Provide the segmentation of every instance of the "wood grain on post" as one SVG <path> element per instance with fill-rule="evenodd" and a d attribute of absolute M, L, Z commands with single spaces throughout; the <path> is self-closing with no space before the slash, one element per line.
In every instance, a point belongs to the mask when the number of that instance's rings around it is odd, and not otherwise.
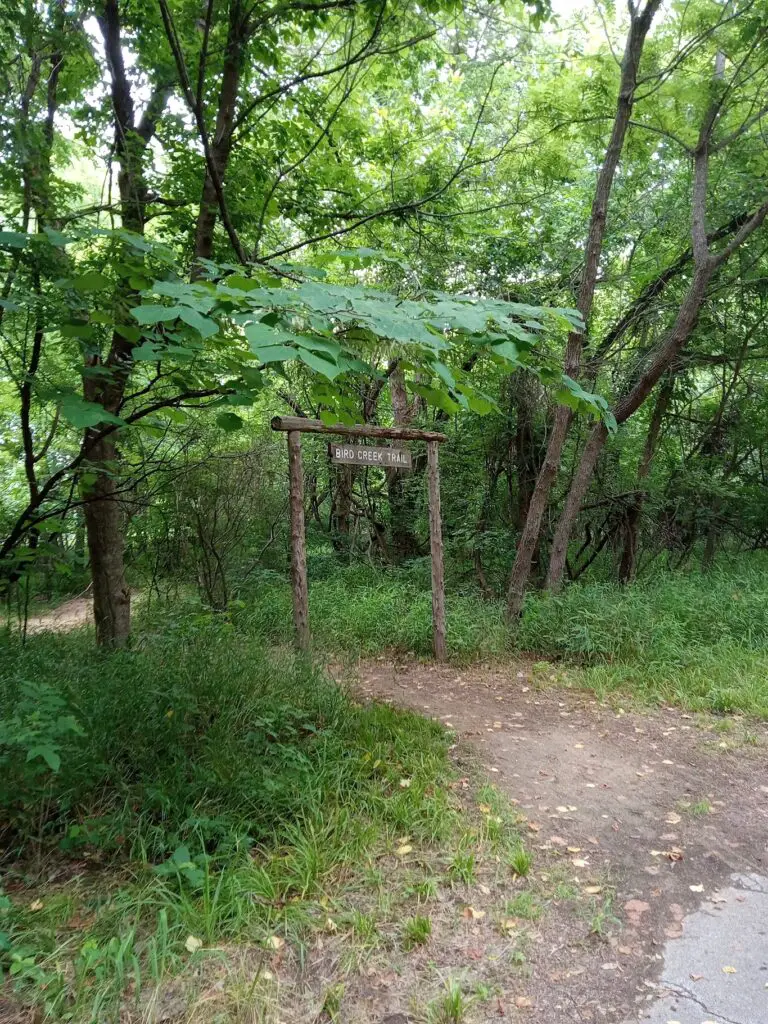
<path fill-rule="evenodd" d="M 436 441 L 429 441 L 427 447 L 428 465 L 427 469 L 428 483 L 429 513 L 433 624 L 433 647 L 436 660 L 443 661 L 446 657 L 446 629 L 443 550 L 441 527 L 441 511 L 438 454 L 438 446 Z"/>
<path fill-rule="evenodd" d="M 288 431 L 290 508 L 291 530 L 291 563 L 295 641 L 297 649 L 308 652 L 310 645 L 304 510 L 304 492 L 300 434 L 295 431 Z"/>
<path fill-rule="evenodd" d="M 349 426 L 342 424 L 325 425 L 322 421 L 301 417 L 288 417 L 274 416 L 271 421 L 272 430 L 279 431 L 317 433 L 356 437 L 387 438 L 397 440 L 420 440 L 430 442 L 443 442 L 447 440 L 447 435 L 434 431 L 430 431 L 407 427 L 385 427 L 363 424 Z"/>

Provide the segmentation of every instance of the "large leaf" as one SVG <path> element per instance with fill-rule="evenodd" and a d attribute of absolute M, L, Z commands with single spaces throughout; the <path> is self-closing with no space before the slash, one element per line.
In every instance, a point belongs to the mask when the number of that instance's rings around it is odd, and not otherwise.
<path fill-rule="evenodd" d="M 123 425 L 124 421 L 106 410 L 97 403 L 89 402 L 75 394 L 69 394 L 62 397 L 61 402 L 61 415 L 71 424 L 79 429 L 84 429 L 96 426 L 102 423 L 116 424 Z"/>

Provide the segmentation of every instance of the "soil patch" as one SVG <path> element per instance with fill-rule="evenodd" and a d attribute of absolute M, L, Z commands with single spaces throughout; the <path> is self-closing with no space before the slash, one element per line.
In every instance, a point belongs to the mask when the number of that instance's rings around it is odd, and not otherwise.
<path fill-rule="evenodd" d="M 521 1019 L 551 1024 L 581 1021 L 633 1022 L 641 1020 L 659 993 L 665 944 L 684 935 L 686 915 L 716 899 L 733 874 L 768 875 L 768 781 L 765 770 L 768 730 L 763 723 L 689 715 L 669 707 L 642 713 L 560 686 L 554 670 L 544 677 L 529 664 L 467 669 L 379 661 L 359 665 L 361 696 L 391 701 L 440 720 L 473 745 L 490 776 L 527 817 L 532 846 L 539 856 L 535 870 L 544 877 L 561 867 L 564 885 L 593 896 L 589 929 L 566 900 L 552 902 L 527 955 L 531 1009 Z"/>

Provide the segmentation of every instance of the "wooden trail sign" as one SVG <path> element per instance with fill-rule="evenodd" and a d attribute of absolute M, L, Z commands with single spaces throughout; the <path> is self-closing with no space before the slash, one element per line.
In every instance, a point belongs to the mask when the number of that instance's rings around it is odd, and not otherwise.
<path fill-rule="evenodd" d="M 322 421 L 299 417 L 276 417 L 270 422 L 273 430 L 286 432 L 288 441 L 291 530 L 291 559 L 295 637 L 298 649 L 308 650 L 310 645 L 304 511 L 304 496 L 301 451 L 301 433 L 319 433 L 358 438 L 381 438 L 399 441 L 418 440 L 427 442 L 427 479 L 429 504 L 433 629 L 433 647 L 436 660 L 444 660 L 446 656 L 446 635 L 443 548 L 442 544 L 438 453 L 438 445 L 448 439 L 445 434 L 406 427 L 386 427 L 362 425 L 347 426 L 340 424 L 326 426 Z M 343 464 L 368 465 L 405 469 L 411 467 L 411 454 L 405 449 L 332 443 L 329 447 L 332 461 Z M 368 453 L 358 458 L 357 452 Z M 336 449 L 340 454 L 334 457 Z"/>
<path fill-rule="evenodd" d="M 336 464 L 342 464 L 364 466 L 375 466 L 383 468 L 410 469 L 412 465 L 411 452 L 405 449 L 379 446 L 369 446 L 353 445 L 342 442 L 330 442 L 329 447 L 331 461 Z"/>

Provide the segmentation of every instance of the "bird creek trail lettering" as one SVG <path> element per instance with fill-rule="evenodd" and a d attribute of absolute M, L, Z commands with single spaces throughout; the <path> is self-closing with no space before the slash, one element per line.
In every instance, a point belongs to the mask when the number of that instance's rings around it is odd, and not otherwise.
<path fill-rule="evenodd" d="M 412 465 L 411 452 L 404 449 L 379 446 L 365 446 L 331 443 L 329 449 L 332 463 L 339 464 L 375 466 L 386 468 L 410 469 Z"/>

